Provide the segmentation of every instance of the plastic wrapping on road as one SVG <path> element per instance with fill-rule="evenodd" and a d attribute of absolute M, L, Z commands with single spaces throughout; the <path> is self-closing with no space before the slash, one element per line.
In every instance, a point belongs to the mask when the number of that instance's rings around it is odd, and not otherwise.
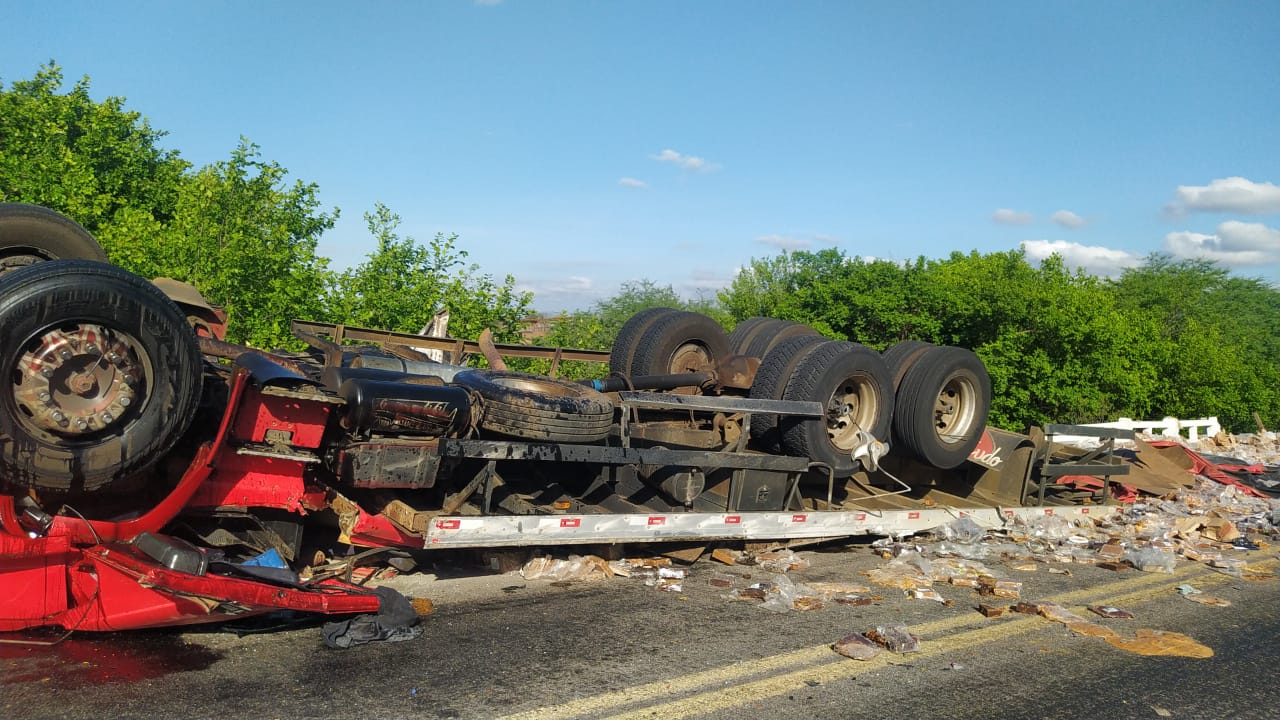
<path fill-rule="evenodd" d="M 832 645 L 833 650 L 846 657 L 858 660 L 869 660 L 881 654 L 885 650 L 882 646 L 860 633 L 853 633 L 841 639 Z"/>
<path fill-rule="evenodd" d="M 1125 559 L 1137 569 L 1148 572 L 1156 572 L 1173 573 L 1176 565 L 1176 558 L 1173 552 L 1152 547 L 1133 549 L 1125 553 Z"/>
<path fill-rule="evenodd" d="M 555 581 L 580 581 L 603 580 L 611 577 L 615 574 L 607 562 L 594 555 L 581 556 L 573 555 L 565 559 L 558 559 L 550 557 L 535 557 L 525 564 L 520 572 L 522 577 L 527 580 L 543 579 Z"/>
<path fill-rule="evenodd" d="M 893 652 L 900 653 L 918 652 L 920 648 L 919 638 L 911 633 L 905 625 L 897 624 L 893 625 L 878 625 L 873 629 L 866 632 L 867 638 Z"/>
<path fill-rule="evenodd" d="M 961 517 L 949 524 L 936 529 L 932 532 L 946 541 L 968 545 L 979 541 L 986 535 L 986 531 L 969 517 Z"/>

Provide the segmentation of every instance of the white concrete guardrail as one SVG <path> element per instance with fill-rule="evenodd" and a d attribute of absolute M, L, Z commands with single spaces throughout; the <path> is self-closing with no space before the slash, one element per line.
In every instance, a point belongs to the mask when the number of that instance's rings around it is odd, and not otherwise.
<path fill-rule="evenodd" d="M 1084 424 L 1089 427 L 1118 428 L 1175 439 L 1183 439 L 1195 443 L 1202 434 L 1207 437 L 1212 437 L 1222 431 L 1218 418 L 1214 416 L 1206 418 L 1184 420 L 1173 417 L 1166 417 L 1157 421 L 1136 421 L 1130 418 L 1122 418 L 1113 422 Z M 1072 435 L 1054 435 L 1053 442 L 1088 447 L 1099 443 L 1098 438 Z M 1127 441 L 1118 440 L 1116 444 L 1122 444 Z"/>

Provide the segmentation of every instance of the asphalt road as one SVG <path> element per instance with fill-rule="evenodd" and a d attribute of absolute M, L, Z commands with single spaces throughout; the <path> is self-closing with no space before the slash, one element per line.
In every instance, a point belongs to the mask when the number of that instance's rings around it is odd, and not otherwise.
<path fill-rule="evenodd" d="M 952 605 L 907 598 L 897 589 L 873 587 L 882 599 L 870 606 L 828 605 L 819 611 L 774 613 L 750 603 L 730 601 L 706 581 L 725 567 L 705 560 L 695 565 L 682 593 L 664 593 L 626 578 L 558 586 L 510 575 L 438 580 L 422 575 L 402 577 L 399 586 L 437 601 L 420 639 L 339 650 L 324 649 L 317 626 L 240 637 L 211 630 L 77 637 L 54 648 L 0 647 L 0 716 L 6 719 L 138 717 L 241 718 L 662 718 L 1083 718 L 1274 718 L 1280 716 L 1279 582 L 1247 582 L 1183 560 L 1173 575 L 1071 565 L 1072 576 L 1015 570 L 996 561 L 987 563 L 1002 576 L 1024 582 L 1022 599 L 1056 601 L 1126 635 L 1141 627 L 1185 633 L 1214 651 L 1213 658 L 1153 657 L 1131 654 L 1041 618 L 1017 613 L 989 619 L 973 610 L 980 598 L 968 587 L 937 586 Z M 828 646 L 844 635 L 899 621 L 921 637 L 920 652 L 857 661 L 838 656 Z M 803 552 L 814 566 L 791 574 L 796 580 L 868 583 L 862 573 L 884 562 L 863 546 L 839 552 Z M 1232 602 L 1231 607 L 1211 607 L 1186 601 L 1174 589 L 1185 582 Z M 1137 617 L 1128 620 L 1094 618 L 1080 606 L 1100 603 L 1124 607 Z M 1275 552 L 1252 553 L 1250 561 L 1277 568 Z M 736 568 L 764 580 L 758 569 Z"/>

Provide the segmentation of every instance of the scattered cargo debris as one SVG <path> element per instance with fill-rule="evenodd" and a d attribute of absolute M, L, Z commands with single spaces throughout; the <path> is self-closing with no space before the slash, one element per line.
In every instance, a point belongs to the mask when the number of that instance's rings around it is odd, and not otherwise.
<path fill-rule="evenodd" d="M 833 644 L 832 648 L 838 653 L 846 657 L 857 660 L 869 660 L 881 654 L 885 648 L 862 633 L 854 633 L 846 636 Z"/>

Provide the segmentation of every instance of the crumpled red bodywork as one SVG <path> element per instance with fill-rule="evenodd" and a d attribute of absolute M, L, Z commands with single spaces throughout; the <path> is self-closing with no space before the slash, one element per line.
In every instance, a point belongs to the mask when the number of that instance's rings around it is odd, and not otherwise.
<path fill-rule="evenodd" d="M 227 505 L 274 507 L 299 512 L 324 508 L 329 500 L 327 488 L 309 488 L 304 481 L 301 463 L 239 455 L 226 443 L 241 412 L 249 434 L 282 420 L 268 412 L 247 371 L 238 370 L 233 378 L 227 410 L 213 441 L 201 447 L 172 491 L 159 504 L 137 517 L 120 521 L 87 520 L 69 516 L 57 516 L 45 536 L 34 536 L 20 525 L 12 496 L 0 496 L 0 632 L 55 625 L 70 630 L 111 631 L 213 622 L 285 609 L 322 613 L 361 613 L 378 611 L 378 598 L 363 588 L 330 579 L 304 588 L 287 587 L 252 579 L 212 574 L 197 575 L 170 569 L 136 550 L 129 542 L 144 532 L 157 533 L 187 507 Z M 295 403 L 292 408 L 306 417 L 313 441 L 319 445 L 319 435 L 314 426 L 323 424 L 327 410 L 321 403 Z M 399 540 L 360 509 L 354 523 L 363 538 Z"/>

